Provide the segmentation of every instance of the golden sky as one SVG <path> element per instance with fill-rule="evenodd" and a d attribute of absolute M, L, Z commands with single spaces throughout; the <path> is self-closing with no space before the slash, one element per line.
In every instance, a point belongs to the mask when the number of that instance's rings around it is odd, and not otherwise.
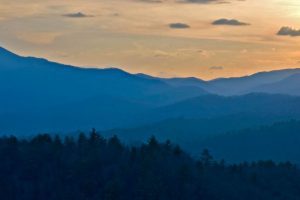
<path fill-rule="evenodd" d="M 105 68 L 103 67 L 117 67 L 133 73 L 140 72 L 162 77 L 185 76 L 193 76 L 205 79 L 220 77 L 240 76 L 254 73 L 258 71 L 267 71 L 275 69 L 300 67 L 300 23 L 300 0 L 173 0 L 32 0 L 0 0 L 0 45 L 20 54 L 46 58 L 54 61 L 81 66 Z M 286 27 L 279 34 L 277 33 L 282 27 Z"/>

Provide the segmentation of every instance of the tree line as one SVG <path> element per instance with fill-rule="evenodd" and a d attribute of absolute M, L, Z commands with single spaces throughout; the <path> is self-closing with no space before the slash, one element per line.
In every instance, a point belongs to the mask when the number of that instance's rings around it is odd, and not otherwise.
<path fill-rule="evenodd" d="M 208 150 L 204 149 L 197 158 L 191 157 L 178 146 L 173 144 L 169 141 L 163 142 L 157 141 L 155 137 L 151 137 L 148 142 L 137 146 L 124 145 L 116 136 L 104 138 L 94 130 L 88 134 L 80 133 L 78 137 L 67 136 L 63 138 L 59 136 L 52 136 L 48 134 L 41 134 L 29 139 L 20 139 L 13 136 L 0 138 L 0 199 L 7 200 L 64 200 L 68 199 L 77 200 L 188 200 L 271 200 L 298 200 L 300 196 L 300 171 L 297 166 L 289 162 L 277 163 L 271 161 L 245 162 L 237 164 L 228 164 L 223 160 L 215 160 Z"/>

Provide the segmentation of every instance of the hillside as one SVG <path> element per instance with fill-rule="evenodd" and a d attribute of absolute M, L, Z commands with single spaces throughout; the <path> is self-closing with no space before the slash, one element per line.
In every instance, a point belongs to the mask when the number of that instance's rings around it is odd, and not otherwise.
<path fill-rule="evenodd" d="M 0 49 L 0 92 L 3 96 L 0 100 L 0 120 L 1 122 L 0 131 L 17 132 L 21 130 L 33 132 L 40 131 L 68 131 L 80 128 L 90 129 L 91 126 L 100 129 L 113 128 L 127 124 L 130 118 L 141 112 L 155 107 L 177 102 L 182 100 L 208 93 L 203 90 L 195 87 L 173 87 L 159 80 L 151 80 L 139 77 L 115 68 L 105 69 L 82 68 L 60 64 L 37 58 L 29 57 L 22 57 L 14 54 L 4 49 Z M 56 124 L 61 124 L 61 126 L 56 126 Z M 89 123 L 85 123 L 88 119 Z"/>

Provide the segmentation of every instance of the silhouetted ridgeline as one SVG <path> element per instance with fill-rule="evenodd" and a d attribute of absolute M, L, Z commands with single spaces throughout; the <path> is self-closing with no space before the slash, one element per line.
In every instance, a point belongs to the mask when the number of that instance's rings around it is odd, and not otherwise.
<path fill-rule="evenodd" d="M 294 165 L 288 162 L 277 164 L 271 161 L 263 161 L 228 165 L 223 161 L 215 161 L 207 150 L 199 153 L 198 160 L 192 158 L 178 147 L 169 142 L 159 143 L 154 137 L 150 138 L 148 143 L 137 147 L 124 146 L 116 136 L 106 139 L 93 131 L 90 135 L 80 134 L 78 138 L 66 137 L 62 140 L 59 136 L 53 137 L 46 134 L 37 136 L 29 140 L 20 140 L 15 137 L 0 137 L 0 199 L 17 200 L 63 200 L 67 199 L 78 200 L 102 200 L 133 200 L 137 199 L 152 200 L 165 200 L 174 199 L 191 200 L 195 199 L 212 200 L 254 200 L 281 200 L 285 199 L 292 200 L 298 200 L 300 196 L 300 170 Z"/>

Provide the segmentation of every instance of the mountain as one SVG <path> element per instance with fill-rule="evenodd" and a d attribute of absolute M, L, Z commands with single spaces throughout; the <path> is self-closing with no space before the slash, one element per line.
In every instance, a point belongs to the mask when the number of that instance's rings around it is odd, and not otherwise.
<path fill-rule="evenodd" d="M 203 142 L 205 138 L 223 134 L 229 132 L 265 125 L 270 125 L 276 122 L 296 119 L 300 120 L 300 97 L 284 95 L 258 94 L 249 94 L 247 95 L 227 97 L 212 95 L 203 96 L 190 99 L 174 104 L 153 109 L 142 115 L 141 120 L 136 119 L 137 124 L 145 124 L 143 125 L 138 125 L 134 128 L 122 129 L 114 129 L 103 133 L 107 136 L 117 135 L 121 138 L 129 143 L 134 143 L 147 140 L 152 135 L 163 141 L 169 139 L 181 145 L 186 150 L 196 156 L 201 151 Z"/>
<path fill-rule="evenodd" d="M 284 79 L 274 83 L 267 84 L 261 85 L 257 87 L 252 89 L 251 92 L 255 92 L 274 93 L 283 94 L 296 95 L 300 95 L 300 73 L 296 73 L 298 74 L 294 74 Z"/>
<path fill-rule="evenodd" d="M 284 95 L 261 94 L 257 93 L 237 96 L 222 96 L 211 93 L 213 92 L 220 93 L 222 87 L 226 87 L 225 93 L 249 93 L 253 92 L 276 93 L 287 93 L 293 95 L 298 92 L 298 69 L 259 73 L 248 77 L 221 79 L 210 81 L 205 81 L 195 78 L 158 78 L 143 74 L 131 74 L 119 69 L 111 68 L 106 69 L 84 68 L 60 64 L 39 58 L 19 56 L 0 47 L 0 130 L 3 134 L 24 132 L 28 133 L 60 131 L 64 132 L 79 129 L 86 130 L 94 127 L 101 130 L 107 130 L 119 128 L 142 127 L 145 131 L 145 127 L 154 125 L 163 128 L 166 121 L 171 120 L 170 127 L 172 123 L 184 128 L 184 124 L 176 119 L 196 119 L 193 123 L 188 122 L 185 126 L 191 126 L 198 130 L 197 123 L 202 125 L 209 124 L 213 127 L 215 122 L 220 126 L 229 127 L 223 130 L 231 130 L 234 124 L 239 123 L 238 119 L 229 122 L 230 126 L 222 125 L 221 118 L 225 121 L 231 116 L 251 116 L 254 125 L 258 118 L 263 122 L 268 122 L 276 120 L 298 118 L 300 111 L 300 97 Z M 243 92 L 236 88 L 243 87 Z M 247 122 L 247 126 L 252 124 Z M 205 130 L 210 130 L 208 126 Z"/>
<path fill-rule="evenodd" d="M 21 57 L 2 48 L 0 50 L 0 92 L 2 96 L 0 100 L 0 131 L 14 132 L 18 129 L 25 131 L 50 131 L 59 130 L 63 131 L 78 128 L 88 128 L 95 127 L 101 129 L 112 128 L 125 125 L 130 119 L 138 113 L 155 107 L 169 104 L 208 93 L 202 89 L 191 86 L 174 87 L 160 80 L 152 80 L 134 75 L 115 68 L 105 69 L 82 68 L 51 62 L 44 59 L 29 57 Z"/>
<path fill-rule="evenodd" d="M 242 130 L 229 132 L 225 134 L 213 136 L 198 143 L 199 145 L 210 149 L 217 158 L 228 158 L 231 162 L 240 161 L 248 161 L 272 159 L 278 161 L 286 161 L 288 160 L 298 164 L 300 163 L 300 148 L 299 144 L 300 140 L 300 121 L 290 120 L 292 121 L 279 122 L 272 125 L 246 129 Z"/>
<path fill-rule="evenodd" d="M 222 95 L 236 95 L 243 94 L 251 92 L 253 92 L 256 90 L 251 90 L 262 85 L 275 83 L 295 74 L 300 73 L 300 69 L 287 69 L 283 70 L 278 70 L 267 72 L 260 72 L 249 76 L 234 78 L 224 78 L 216 79 L 208 82 L 211 88 L 213 86 L 214 91 L 212 92 Z"/>
<path fill-rule="evenodd" d="M 171 140 L 180 145 L 186 150 L 196 156 L 200 152 L 202 147 L 200 144 L 205 138 L 226 133 L 226 132 L 254 127 L 264 125 L 268 125 L 281 120 L 287 120 L 292 118 L 285 116 L 278 117 L 272 116 L 267 117 L 248 113 L 239 113 L 235 114 L 210 118 L 170 118 L 157 122 L 135 127 L 136 128 L 118 129 L 114 129 L 102 132 L 104 135 L 109 137 L 115 135 L 130 144 L 135 143 L 139 143 L 142 141 L 147 141 L 152 135 L 162 141 Z"/>
<path fill-rule="evenodd" d="M 147 75 L 139 74 L 139 76 L 145 77 L 149 79 L 158 79 L 170 85 L 175 86 L 192 86 L 201 88 L 213 94 L 223 95 L 228 96 L 235 95 L 239 95 L 256 92 L 278 93 L 285 94 L 295 95 L 299 95 L 298 89 L 290 90 L 290 88 L 294 88 L 296 85 L 300 85 L 299 79 L 295 80 L 295 76 L 294 78 L 292 77 L 300 74 L 300 69 L 286 69 L 284 70 L 278 70 L 267 72 L 261 72 L 251 75 L 242 77 L 230 78 L 220 78 L 208 81 L 204 81 L 200 79 L 194 77 L 180 78 L 160 78 L 152 77 Z M 282 88 L 281 90 L 275 90 L 276 86 Z M 270 86 L 274 84 L 274 87 Z"/>
<path fill-rule="evenodd" d="M 255 116 L 255 115 L 239 114 L 209 119 L 185 119 L 181 118 L 175 119 L 170 119 L 153 124 L 129 129 L 116 129 L 102 133 L 106 136 L 116 135 L 129 144 L 139 144 L 143 141 L 147 141 L 153 135 L 161 141 L 171 140 L 177 143 L 185 150 L 194 156 L 199 157 L 201 151 L 205 148 L 209 149 L 217 160 L 225 159 L 230 162 L 236 162 L 264 160 L 287 161 L 291 161 L 300 165 L 300 120 L 293 120 L 274 118 L 271 116 L 268 118 Z"/>
<path fill-rule="evenodd" d="M 203 89 L 207 91 L 212 91 L 213 86 L 210 86 L 208 81 L 206 81 L 193 77 L 187 77 L 183 78 L 179 77 L 173 78 L 166 78 L 156 77 L 141 73 L 138 73 L 137 76 L 145 78 L 152 80 L 160 80 L 168 84 L 169 85 L 177 87 L 187 86 L 191 86 Z M 210 93 L 215 93 L 213 92 L 212 92 Z"/>
<path fill-rule="evenodd" d="M 253 93 L 245 95 L 237 96 L 230 96 L 230 97 L 214 95 L 205 95 L 188 99 L 183 101 L 154 109 L 149 112 L 143 118 L 148 120 L 146 121 L 157 120 L 155 121 L 171 118 L 210 118 L 229 115 L 243 113 L 247 113 L 259 116 L 283 116 L 296 117 L 300 116 L 300 97 L 276 94 Z"/>

